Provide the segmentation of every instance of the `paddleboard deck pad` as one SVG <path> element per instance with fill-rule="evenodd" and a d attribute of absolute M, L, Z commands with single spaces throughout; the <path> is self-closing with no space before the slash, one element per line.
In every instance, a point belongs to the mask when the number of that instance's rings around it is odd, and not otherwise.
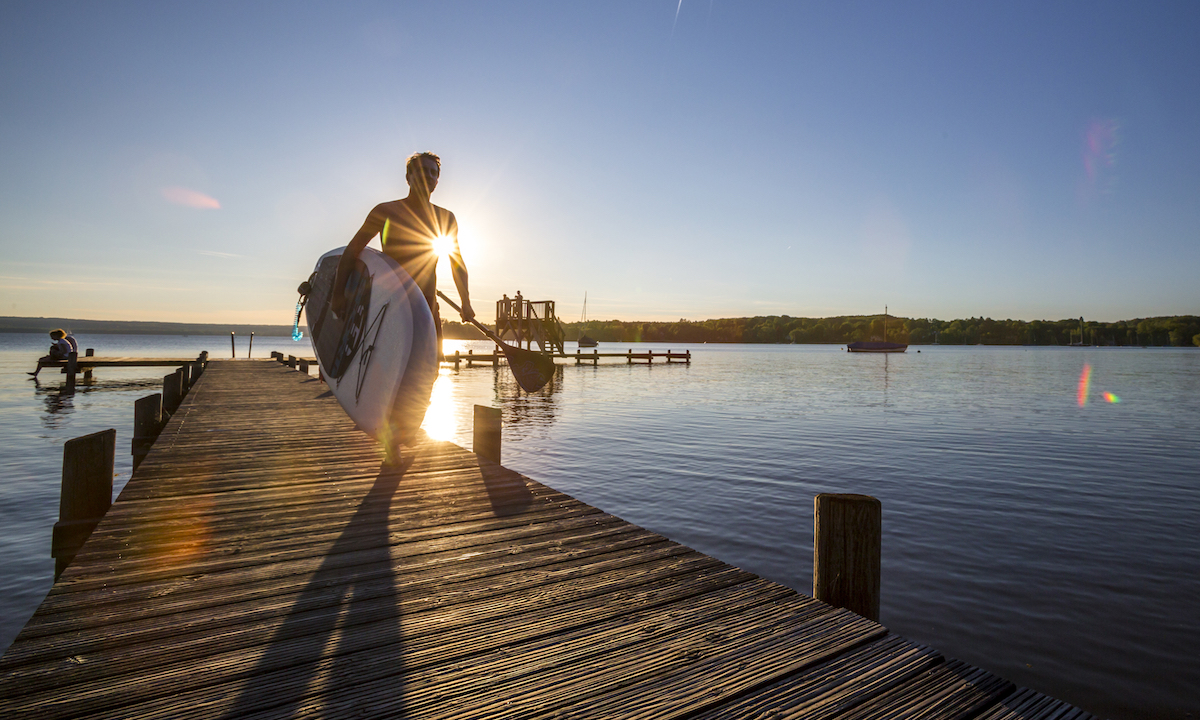
<path fill-rule="evenodd" d="M 346 284 L 346 309 L 339 318 L 331 310 L 331 291 L 344 248 L 338 248 L 320 256 L 313 276 L 305 314 L 316 357 L 332 393 L 357 426 L 386 445 L 411 444 L 423 420 L 439 367 L 434 319 L 425 298 L 411 277 L 391 257 L 367 247 L 362 251 Z"/>

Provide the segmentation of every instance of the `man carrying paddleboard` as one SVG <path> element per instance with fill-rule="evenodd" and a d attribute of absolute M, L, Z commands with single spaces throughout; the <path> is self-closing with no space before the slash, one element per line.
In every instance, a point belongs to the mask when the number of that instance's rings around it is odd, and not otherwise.
<path fill-rule="evenodd" d="M 405 198 L 379 204 L 370 213 L 341 256 L 333 287 L 331 310 L 340 317 L 346 309 L 345 287 L 359 254 L 376 235 L 380 235 L 383 252 L 391 257 L 410 275 L 422 292 L 433 315 L 437 336 L 439 357 L 441 351 L 442 331 L 436 296 L 436 270 L 439 248 L 447 247 L 454 281 L 461 301 L 461 317 L 467 323 L 475 316 L 469 298 L 468 275 L 458 244 L 458 227 L 453 212 L 430 203 L 430 196 L 440 179 L 440 158 L 432 153 L 424 152 L 411 155 L 406 162 L 406 177 L 410 190 Z"/>

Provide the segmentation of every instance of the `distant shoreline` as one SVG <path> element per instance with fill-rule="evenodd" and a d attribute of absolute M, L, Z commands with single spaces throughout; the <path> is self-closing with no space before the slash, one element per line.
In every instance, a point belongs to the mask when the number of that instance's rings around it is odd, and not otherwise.
<path fill-rule="evenodd" d="M 248 335 L 252 332 L 257 336 L 272 337 L 290 337 L 292 332 L 291 325 L 219 324 L 134 321 L 114 321 L 55 318 L 0 317 L 0 333 L 47 333 L 51 330 L 61 328 L 76 334 L 168 335 L 223 336 L 231 332 Z"/>
<path fill-rule="evenodd" d="M 138 321 L 113 321 L 60 318 L 40 318 L 0 316 L 0 333 L 14 333 L 45 334 L 54 329 L 61 328 L 73 334 L 104 335 L 168 335 L 191 336 L 225 336 L 231 332 L 247 336 L 252 333 L 259 337 L 292 337 L 292 325 L 192 323 Z M 444 337 L 451 339 L 485 339 L 484 335 L 473 328 L 456 322 L 444 321 Z M 307 333 L 306 325 L 300 328 Z"/>
<path fill-rule="evenodd" d="M 1154 317 L 1112 322 L 1099 322 L 1073 318 L 1054 321 L 995 320 L 982 317 L 949 321 L 876 315 L 799 318 L 785 315 L 670 322 L 591 321 L 562 323 L 566 339 L 586 334 L 604 343 L 650 342 L 658 343 L 841 344 L 859 340 L 884 339 L 912 345 L 982 345 L 1200 346 L 1200 317 L 1192 315 Z M 173 335 L 224 336 L 231 332 L 242 336 L 291 337 L 291 325 L 273 325 L 90 320 L 63 318 L 0 317 L 0 333 L 46 333 L 58 327 L 77 334 Z M 443 338 L 480 341 L 486 337 L 474 327 L 443 318 Z"/>

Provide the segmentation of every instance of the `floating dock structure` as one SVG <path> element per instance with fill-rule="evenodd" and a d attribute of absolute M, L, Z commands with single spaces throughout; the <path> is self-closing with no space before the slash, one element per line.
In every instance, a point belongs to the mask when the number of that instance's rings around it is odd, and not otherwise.
<path fill-rule="evenodd" d="M 1080 720 L 1092 716 L 898 636 L 876 623 L 755 576 L 620 519 L 448 442 L 425 441 L 388 464 L 376 442 L 355 429 L 320 380 L 273 361 L 209 361 L 124 488 L 0 662 L 0 716 L 7 718 L 584 718 L 911 717 Z"/>

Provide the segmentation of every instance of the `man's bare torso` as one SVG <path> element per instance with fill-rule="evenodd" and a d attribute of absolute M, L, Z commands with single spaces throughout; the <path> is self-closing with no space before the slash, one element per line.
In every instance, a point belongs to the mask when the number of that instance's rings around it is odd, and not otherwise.
<path fill-rule="evenodd" d="M 438 255 L 435 246 L 436 238 L 457 235 L 456 219 L 450 211 L 432 204 L 408 203 L 404 199 L 378 204 L 371 212 L 362 228 L 379 234 L 384 252 L 397 261 L 415 281 L 432 306 L 436 290 L 436 270 Z"/>

